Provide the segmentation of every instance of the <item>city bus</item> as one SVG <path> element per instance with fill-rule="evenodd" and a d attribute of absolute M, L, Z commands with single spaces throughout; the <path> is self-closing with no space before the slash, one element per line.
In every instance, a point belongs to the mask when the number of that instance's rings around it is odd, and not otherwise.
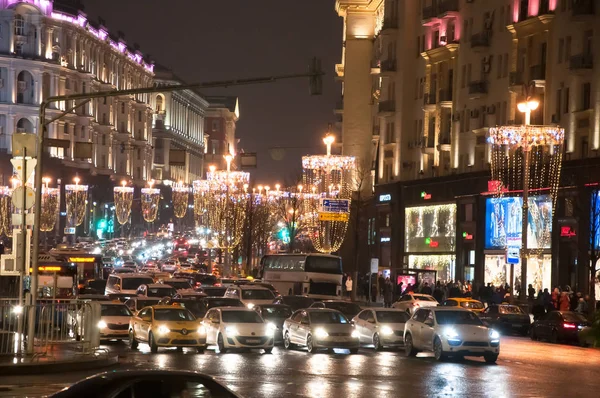
<path fill-rule="evenodd" d="M 303 295 L 318 299 L 340 299 L 342 294 L 342 262 L 341 257 L 321 254 L 273 254 L 264 256 L 261 260 L 259 274 L 263 281 L 270 283 L 280 292 L 287 295 Z"/>
<path fill-rule="evenodd" d="M 77 266 L 71 263 L 68 263 L 57 257 L 47 254 L 40 254 L 38 258 L 38 288 L 37 297 L 41 299 L 61 299 L 74 298 L 77 291 Z"/>

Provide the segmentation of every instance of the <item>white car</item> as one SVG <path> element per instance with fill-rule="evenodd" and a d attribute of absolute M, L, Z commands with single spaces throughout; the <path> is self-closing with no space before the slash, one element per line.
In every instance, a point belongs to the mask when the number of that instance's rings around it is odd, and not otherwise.
<path fill-rule="evenodd" d="M 161 271 L 166 272 L 172 273 L 178 271 L 180 267 L 179 266 L 175 261 L 166 261 L 162 264 L 161 269 Z"/>
<path fill-rule="evenodd" d="M 168 285 L 176 289 L 177 293 L 179 293 L 189 291 L 193 291 L 193 287 L 191 284 L 189 279 L 185 278 L 172 278 L 168 279 L 164 279 L 162 282 L 163 284 Z"/>
<path fill-rule="evenodd" d="M 165 284 L 159 284 L 153 283 L 151 284 L 143 284 L 139 286 L 136 292 L 138 296 L 163 298 L 161 297 L 171 297 L 177 293 L 176 289 L 169 285 Z"/>
<path fill-rule="evenodd" d="M 405 311 L 393 309 L 366 309 L 353 318 L 354 325 L 360 336 L 360 344 L 373 345 L 376 351 L 383 349 L 385 347 L 395 347 L 402 346 L 404 342 L 403 336 L 404 334 L 405 324 L 408 320 L 409 316 Z"/>
<path fill-rule="evenodd" d="M 274 324 L 265 322 L 264 320 L 256 311 L 241 307 L 219 307 L 208 310 L 202 323 L 206 329 L 207 345 L 217 345 L 219 353 L 225 353 L 228 349 L 245 348 L 263 349 L 267 353 L 271 353 L 274 345 L 274 334 L 276 327 Z"/>
<path fill-rule="evenodd" d="M 499 355 L 500 349 L 500 336 L 498 332 L 485 326 L 475 313 L 465 309 L 450 307 L 438 307 L 434 308 L 419 308 L 405 326 L 404 337 L 405 351 L 408 356 L 414 356 L 420 351 L 433 351 L 436 360 L 444 360 L 450 357 L 461 359 L 465 356 L 483 356 L 487 363 L 495 363 Z"/>
<path fill-rule="evenodd" d="M 392 308 L 403 310 L 413 314 L 416 309 L 423 307 L 435 307 L 439 305 L 439 304 L 435 298 L 429 295 L 423 294 L 412 293 L 401 296 L 398 301 L 392 304 Z"/>
<path fill-rule="evenodd" d="M 97 324 L 100 334 L 100 339 L 103 340 L 118 339 L 116 340 L 128 339 L 129 322 L 133 315 L 129 308 L 125 304 L 112 302 L 101 302 L 100 319 Z M 82 317 L 81 310 L 77 315 L 77 335 L 79 336 L 83 334 L 85 326 L 82 323 L 81 315 Z"/>
<path fill-rule="evenodd" d="M 235 285 L 229 286 L 224 296 L 224 297 L 235 298 L 239 299 L 246 306 L 251 309 L 256 305 L 267 304 L 272 304 L 275 298 L 275 296 L 273 292 L 267 288 L 260 286 L 248 284 L 241 285 Z"/>

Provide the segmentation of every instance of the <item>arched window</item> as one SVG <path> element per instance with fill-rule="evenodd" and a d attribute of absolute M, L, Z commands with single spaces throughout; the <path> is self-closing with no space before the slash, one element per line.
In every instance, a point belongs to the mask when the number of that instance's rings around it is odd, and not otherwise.
<path fill-rule="evenodd" d="M 17 132 L 20 133 L 33 133 L 33 124 L 26 118 L 22 118 L 18 120 L 17 125 Z"/>
<path fill-rule="evenodd" d="M 20 14 L 16 14 L 14 18 L 14 34 L 18 36 L 25 36 L 25 23 L 24 19 Z"/>
<path fill-rule="evenodd" d="M 156 112 L 159 113 L 163 111 L 163 97 L 160 95 L 159 94 L 156 98 Z"/>

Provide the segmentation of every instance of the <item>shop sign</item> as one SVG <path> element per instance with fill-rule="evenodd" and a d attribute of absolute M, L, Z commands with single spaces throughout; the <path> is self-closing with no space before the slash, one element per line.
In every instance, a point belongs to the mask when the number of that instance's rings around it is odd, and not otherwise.
<path fill-rule="evenodd" d="M 578 236 L 577 235 L 576 231 L 570 226 L 562 226 L 560 232 L 560 236 L 563 237 L 569 238 L 574 237 Z"/>
<path fill-rule="evenodd" d="M 391 240 L 391 238 L 389 237 L 381 237 L 380 242 L 384 243 L 392 241 Z"/>
<path fill-rule="evenodd" d="M 392 199 L 392 195 L 390 194 L 383 194 L 379 195 L 379 202 L 382 203 L 390 202 Z"/>
<path fill-rule="evenodd" d="M 473 240 L 473 235 L 466 232 L 462 232 L 464 233 L 462 235 L 465 240 Z"/>
<path fill-rule="evenodd" d="M 433 197 L 432 196 L 431 194 L 424 191 L 422 191 L 421 194 L 421 198 L 425 200 L 429 200 Z"/>

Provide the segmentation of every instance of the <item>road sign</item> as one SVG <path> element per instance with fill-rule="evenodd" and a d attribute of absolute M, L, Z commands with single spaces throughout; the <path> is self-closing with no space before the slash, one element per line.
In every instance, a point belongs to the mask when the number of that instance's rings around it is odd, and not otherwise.
<path fill-rule="evenodd" d="M 34 173 L 37 162 L 37 159 L 12 158 L 10 160 L 13 166 L 16 171 L 18 177 L 22 182 L 28 180 L 30 176 Z"/>
<path fill-rule="evenodd" d="M 509 264 L 519 264 L 520 258 L 520 248 L 518 247 L 508 247 L 507 249 L 506 262 Z"/>
<path fill-rule="evenodd" d="M 13 213 L 11 219 L 12 225 L 18 226 L 22 226 L 22 214 L 18 214 L 14 214 Z M 26 225 L 30 226 L 34 225 L 34 215 L 33 213 L 29 213 L 27 214 L 26 215 Z"/>
<path fill-rule="evenodd" d="M 330 213 L 349 213 L 350 209 L 350 201 L 346 199 L 320 199 L 320 206 L 321 212 Z"/>
<path fill-rule="evenodd" d="M 35 194 L 33 188 L 20 186 L 13 191 L 12 196 L 12 203 L 15 208 L 23 210 L 24 196 L 25 194 L 25 209 L 27 210 L 34 206 L 35 200 Z"/>
<path fill-rule="evenodd" d="M 20 157 L 25 156 L 34 157 L 37 155 L 36 146 L 36 141 L 37 135 L 30 133 L 17 133 L 12 135 L 12 155 L 15 157 Z"/>
<path fill-rule="evenodd" d="M 378 273 L 379 267 L 379 259 L 377 258 L 371 258 L 370 269 L 371 267 L 371 273 Z"/>
<path fill-rule="evenodd" d="M 347 213 L 331 212 L 319 212 L 319 220 L 322 221 L 340 221 L 347 222 L 349 218 L 349 214 Z"/>
<path fill-rule="evenodd" d="M 74 235 L 76 232 L 76 228 L 74 227 L 68 227 L 64 228 L 64 234 L 67 235 Z"/>

